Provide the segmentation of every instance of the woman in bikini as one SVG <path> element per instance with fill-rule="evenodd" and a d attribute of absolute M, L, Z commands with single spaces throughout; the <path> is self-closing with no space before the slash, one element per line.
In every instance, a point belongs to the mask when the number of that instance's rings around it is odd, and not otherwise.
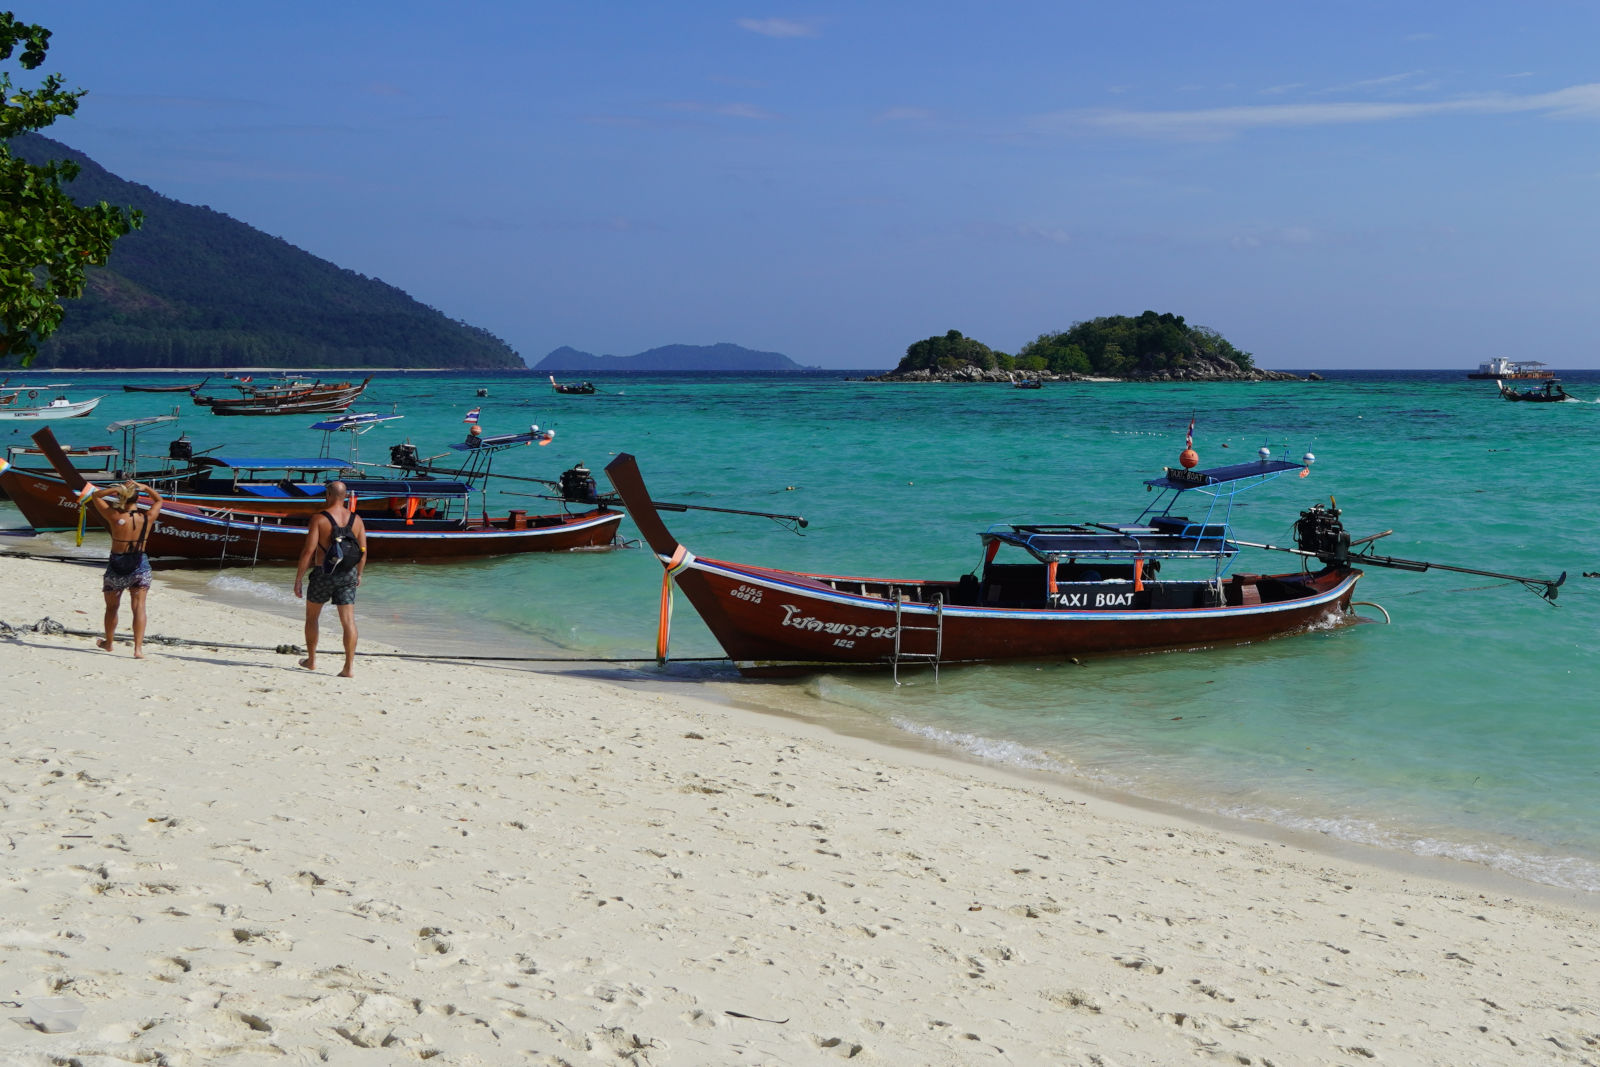
<path fill-rule="evenodd" d="M 151 584 L 151 569 L 143 546 L 162 508 L 163 500 L 155 488 L 130 480 L 121 484 L 96 491 L 90 500 L 112 537 L 111 550 L 103 580 L 105 637 L 96 641 L 97 646 L 106 651 L 112 651 L 122 593 L 128 590 L 132 608 L 133 658 L 144 658 L 142 650 L 146 620 L 146 597 Z M 153 501 L 146 510 L 140 511 L 137 505 L 141 491 Z"/>

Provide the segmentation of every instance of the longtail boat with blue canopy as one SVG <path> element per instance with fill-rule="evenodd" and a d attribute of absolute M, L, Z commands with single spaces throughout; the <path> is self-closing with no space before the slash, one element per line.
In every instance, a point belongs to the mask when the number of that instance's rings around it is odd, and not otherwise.
<path fill-rule="evenodd" d="M 371 560 L 448 560 L 526 552 L 608 547 L 624 515 L 603 505 L 577 512 L 533 516 L 517 508 L 497 517 L 488 514 L 486 491 L 467 480 L 415 479 L 352 479 L 345 484 L 361 494 L 356 503 L 366 527 Z M 151 558 L 170 557 L 245 565 L 266 561 L 290 561 L 298 558 L 310 516 L 327 506 L 320 485 L 308 486 L 290 482 L 275 501 L 259 483 L 250 497 L 229 497 L 217 504 L 168 499 L 145 544 Z M 59 484 L 75 499 L 92 490 L 45 429 L 33 437 L 55 466 Z M 509 435 L 486 448 L 483 471 L 486 476 L 488 453 L 518 443 L 531 443 L 535 435 Z M 301 460 L 305 470 L 342 469 L 346 464 L 335 460 Z M 266 459 L 237 459 L 226 465 L 228 469 L 259 470 Z M 292 516 L 271 511 L 287 499 L 308 509 Z M 485 495 L 475 514 L 472 497 Z"/>
<path fill-rule="evenodd" d="M 952 581 L 804 573 L 696 556 L 674 538 L 661 520 L 632 455 L 620 454 L 605 470 L 630 515 L 665 568 L 657 653 L 665 661 L 673 584 L 684 593 L 734 664 L 746 675 L 783 675 L 846 667 L 893 668 L 942 665 L 1015 660 L 1062 660 L 1083 656 L 1251 643 L 1341 622 L 1350 615 L 1361 563 L 1414 570 L 1436 567 L 1520 581 L 1551 601 L 1566 574 L 1554 582 L 1371 555 L 1369 546 L 1383 534 L 1352 541 L 1341 525 L 1338 508 L 1317 505 L 1300 513 L 1294 549 L 1236 541 L 1229 522 L 1237 494 L 1289 473 L 1308 474 L 1313 455 L 1300 462 L 1272 459 L 1266 450 L 1253 462 L 1198 470 L 1192 448 L 1185 447 L 1182 463 L 1145 483 L 1158 495 L 1133 522 L 997 524 L 981 533 L 981 563 Z M 1285 551 L 1302 557 L 1302 570 L 1286 573 L 1234 573 L 1233 566 L 1242 547 Z M 1187 567 L 1200 571 L 1184 578 L 1163 573 Z"/>

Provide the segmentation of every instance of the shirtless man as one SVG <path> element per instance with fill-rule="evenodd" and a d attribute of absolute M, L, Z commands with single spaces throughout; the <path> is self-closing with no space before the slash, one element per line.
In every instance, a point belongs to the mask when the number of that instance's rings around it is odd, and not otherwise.
<path fill-rule="evenodd" d="M 367 543 L 364 522 L 347 504 L 347 486 L 341 481 L 333 481 L 326 488 L 327 509 L 312 517 L 299 560 L 294 586 L 294 596 L 306 598 L 305 635 L 307 657 L 300 661 L 300 667 L 315 671 L 320 617 L 323 606 L 331 600 L 336 607 L 343 633 L 344 667 L 339 677 L 353 677 L 353 664 L 358 637 L 354 614 L 355 595 L 365 569 Z M 360 546 L 359 560 L 353 568 L 342 573 L 326 574 L 321 565 L 337 530 L 349 525 Z M 309 587 L 302 591 L 309 568 L 310 574 Z"/>
<path fill-rule="evenodd" d="M 104 638 L 96 640 L 97 647 L 112 652 L 120 604 L 124 590 L 129 592 L 132 612 L 133 657 L 144 658 L 143 643 L 146 621 L 146 600 L 152 578 L 150 565 L 144 551 L 145 543 L 162 509 L 163 499 L 156 490 L 145 484 L 130 480 L 118 485 L 97 490 L 91 497 L 92 505 L 112 536 L 112 543 L 102 587 L 105 601 Z M 152 501 L 147 510 L 140 511 L 137 505 L 140 492 L 147 494 Z"/>

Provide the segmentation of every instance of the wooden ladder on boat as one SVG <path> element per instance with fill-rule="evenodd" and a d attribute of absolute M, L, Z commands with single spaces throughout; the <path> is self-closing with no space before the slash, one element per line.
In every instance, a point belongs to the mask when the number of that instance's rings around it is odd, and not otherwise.
<path fill-rule="evenodd" d="M 933 604 L 934 612 L 934 626 L 909 626 L 905 624 L 903 609 L 905 602 L 903 590 L 895 589 L 895 636 L 892 663 L 894 681 L 897 686 L 901 684 L 898 674 L 901 663 L 907 661 L 921 661 L 932 665 L 937 683 L 940 662 L 942 657 L 943 605 L 943 593 L 936 594 Z M 933 652 L 914 652 L 905 650 L 903 638 L 907 634 L 933 634 Z"/>

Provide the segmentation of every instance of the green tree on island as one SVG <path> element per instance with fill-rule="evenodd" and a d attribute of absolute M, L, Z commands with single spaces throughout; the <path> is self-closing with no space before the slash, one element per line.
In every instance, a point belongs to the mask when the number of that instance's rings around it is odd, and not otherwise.
<path fill-rule="evenodd" d="M 1121 377 L 1141 377 L 1203 365 L 1209 368 L 1245 372 L 1255 369 L 1251 355 L 1236 348 L 1213 329 L 1185 324 L 1184 317 L 1147 310 L 1137 317 L 1111 316 L 1076 323 L 1065 332 L 1043 334 L 1022 348 L 1017 357 L 1017 365 L 1024 369 Z"/>
<path fill-rule="evenodd" d="M 938 370 L 955 370 L 971 365 L 987 370 L 999 369 L 1012 370 L 1012 358 L 1007 354 L 993 350 L 977 340 L 965 337 L 960 331 L 950 330 L 944 335 L 930 337 L 910 345 L 896 370 L 902 372 L 919 369 Z"/>
<path fill-rule="evenodd" d="M 912 344 L 896 369 L 897 374 L 916 370 L 949 371 L 971 365 L 980 369 L 1121 377 L 1149 377 L 1186 368 L 1237 373 L 1255 369 L 1251 355 L 1236 348 L 1213 329 L 1185 324 L 1184 317 L 1147 311 L 1137 317 L 1112 316 L 1079 322 L 1064 332 L 1042 334 L 1011 357 L 953 330 Z"/>
<path fill-rule="evenodd" d="M 141 224 L 139 213 L 101 203 L 87 206 L 76 205 L 60 187 L 78 175 L 78 165 L 62 160 L 33 165 L 12 156 L 10 138 L 49 126 L 59 117 L 73 115 L 85 90 L 64 91 L 60 74 L 47 75 L 35 89 L 14 91 L 9 73 L 0 69 L 0 360 L 16 355 L 24 366 L 31 364 L 39 343 L 58 327 L 64 314 L 61 302 L 83 294 L 88 265 L 104 266 L 116 240 Z M 0 12 L 0 61 L 10 60 L 20 45 L 19 67 L 32 72 L 44 62 L 51 33 L 41 26 L 19 23 L 12 12 Z"/>

